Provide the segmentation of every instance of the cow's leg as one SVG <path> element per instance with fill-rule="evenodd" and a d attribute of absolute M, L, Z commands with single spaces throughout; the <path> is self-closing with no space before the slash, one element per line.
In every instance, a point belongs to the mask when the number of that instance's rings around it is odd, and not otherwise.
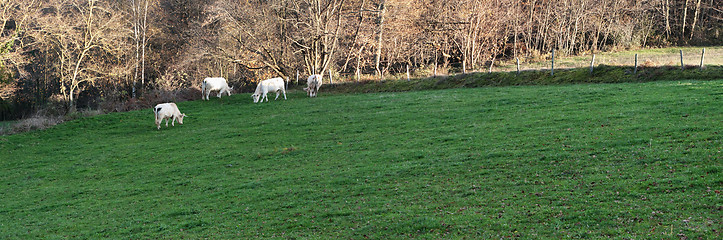
<path fill-rule="evenodd" d="M 275 93 L 276 95 L 275 100 L 277 100 L 280 94 L 279 91 L 276 91 Z"/>
<path fill-rule="evenodd" d="M 286 96 L 285 91 L 286 90 L 282 88 L 282 90 L 281 88 L 285 101 L 287 99 Z"/>
<path fill-rule="evenodd" d="M 173 126 L 175 126 L 176 116 L 174 115 L 172 119 L 171 124 Z"/>
<path fill-rule="evenodd" d="M 205 94 L 205 100 L 209 100 L 210 90 L 211 89 L 206 89 Z"/>
<path fill-rule="evenodd" d="M 166 127 L 168 127 L 168 123 L 170 119 L 171 118 L 165 118 L 166 122 Z"/>

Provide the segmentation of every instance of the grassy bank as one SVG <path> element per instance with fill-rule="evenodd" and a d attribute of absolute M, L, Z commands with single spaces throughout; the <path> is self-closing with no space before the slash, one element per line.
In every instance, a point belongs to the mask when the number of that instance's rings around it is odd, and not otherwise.
<path fill-rule="evenodd" d="M 0 137 L 0 239 L 74 238 L 190 239 L 308 238 L 479 238 L 689 238 L 720 239 L 723 174 L 722 116 L 723 80 L 546 86 L 524 86 L 365 94 L 339 94 L 324 92 L 312 100 L 299 91 L 289 93 L 289 99 L 254 105 L 248 94 L 238 94 L 228 98 L 178 103 L 180 110 L 189 115 L 183 125 L 155 130 L 151 109 L 77 119 L 46 130 Z M 430 80 L 418 84 L 466 84 L 465 77 L 448 83 Z M 343 85 L 334 90 L 343 93 Z"/>
<path fill-rule="evenodd" d="M 638 62 L 639 66 L 657 67 L 674 66 L 680 66 L 680 51 L 683 51 L 683 60 L 685 65 L 695 65 L 699 64 L 703 47 L 673 47 L 669 48 L 651 48 L 620 51 L 602 52 L 596 53 L 595 66 L 599 65 L 616 66 L 634 66 L 635 60 L 635 55 L 638 54 Z M 589 67 L 592 59 L 592 53 L 584 53 L 578 56 L 572 56 L 556 57 L 555 68 L 582 68 Z M 723 47 L 719 46 L 707 46 L 705 56 L 704 65 L 711 66 L 718 66 L 723 65 Z M 532 62 L 526 62 L 524 57 L 520 67 L 524 70 L 538 70 L 550 68 L 550 53 L 547 53 L 545 62 L 539 60 Z M 492 70 L 515 71 L 516 67 L 514 60 L 500 63 L 500 66 L 496 66 Z M 561 55 L 561 53 L 556 54 Z"/>
<path fill-rule="evenodd" d="M 723 78 L 723 66 L 708 66 L 702 70 L 692 66 L 687 66 L 685 70 L 681 71 L 680 67 L 639 67 L 637 71 L 633 67 L 615 66 L 597 66 L 591 75 L 589 68 L 561 69 L 555 70 L 553 75 L 549 71 L 522 71 L 518 74 L 513 72 L 473 73 L 420 79 L 406 80 L 349 82 L 323 86 L 322 92 L 352 93 L 357 92 L 369 93 L 374 92 L 391 92 L 457 88 L 468 88 L 502 86 L 543 85 L 555 85 L 601 83 L 634 83 L 658 81 L 693 80 L 714 80 Z"/>

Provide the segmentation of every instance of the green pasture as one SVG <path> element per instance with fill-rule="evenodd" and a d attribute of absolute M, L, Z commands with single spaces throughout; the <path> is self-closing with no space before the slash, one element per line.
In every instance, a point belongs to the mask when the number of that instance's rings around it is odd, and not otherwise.
<path fill-rule="evenodd" d="M 0 137 L 0 239 L 251 239 L 255 238 L 410 239 L 488 239 L 509 238 L 532 239 L 593 238 L 636 239 L 721 239 L 723 212 L 723 80 L 540 86 L 514 86 L 358 94 L 322 93 L 316 98 L 309 98 L 299 91 L 290 92 L 287 99 L 254 104 L 247 93 L 219 99 L 178 103 L 180 110 L 188 115 L 183 124 L 156 130 L 151 109 L 81 118 L 45 130 Z"/>

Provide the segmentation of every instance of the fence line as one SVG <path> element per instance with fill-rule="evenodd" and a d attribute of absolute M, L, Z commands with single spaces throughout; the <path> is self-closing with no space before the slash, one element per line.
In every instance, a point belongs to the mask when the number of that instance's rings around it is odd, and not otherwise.
<path fill-rule="evenodd" d="M 523 71 L 535 70 L 540 71 L 549 70 L 552 77 L 556 68 L 560 69 L 581 68 L 589 63 L 590 75 L 594 73 L 596 66 L 604 65 L 617 66 L 630 66 L 632 73 L 636 74 L 640 67 L 676 66 L 675 62 L 679 61 L 681 70 L 685 71 L 685 62 L 693 62 L 699 59 L 700 63 L 695 66 L 703 70 L 706 64 L 723 65 L 723 48 L 716 47 L 712 49 L 698 48 L 679 49 L 676 53 L 663 53 L 652 51 L 644 51 L 640 53 L 630 52 L 630 55 L 622 54 L 593 54 L 587 61 L 584 56 L 574 56 L 567 58 L 557 58 L 555 50 L 551 51 L 548 60 L 526 64 L 522 63 L 519 57 L 506 62 L 498 61 L 490 61 L 488 69 L 467 69 L 466 62 L 457 63 L 457 68 L 452 62 L 451 67 L 443 68 L 435 62 L 417 67 L 406 65 L 397 69 L 401 72 L 387 72 L 384 77 L 391 77 L 383 80 L 395 79 L 400 80 L 406 79 L 409 81 L 412 77 L 425 77 L 444 76 L 447 70 L 458 70 L 448 72 L 446 76 L 487 72 L 489 74 L 494 67 L 496 72 L 511 72 L 516 71 L 517 75 Z M 348 82 L 365 80 L 380 81 L 380 76 L 375 73 L 371 74 L 364 74 L 356 71 L 352 73 L 337 73 L 335 82 Z M 437 70 L 442 69 L 441 75 Z"/>

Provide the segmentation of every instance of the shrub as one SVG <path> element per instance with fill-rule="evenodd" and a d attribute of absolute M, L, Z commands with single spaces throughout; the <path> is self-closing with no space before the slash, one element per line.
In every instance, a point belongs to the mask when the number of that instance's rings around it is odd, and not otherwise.
<path fill-rule="evenodd" d="M 63 121 L 68 121 L 85 117 L 89 117 L 104 114 L 104 111 L 100 109 L 92 110 L 94 109 L 86 109 L 82 110 L 75 110 L 71 111 L 64 116 L 63 117 Z"/>
<path fill-rule="evenodd" d="M 40 130 L 48 128 L 56 125 L 63 122 L 63 116 L 53 116 L 33 115 L 35 116 L 21 120 L 17 123 L 12 126 L 12 133 L 18 133 L 30 131 L 35 130 Z"/>
<path fill-rule="evenodd" d="M 12 133 L 12 123 L 8 122 L 0 122 L 0 135 L 7 135 Z"/>

